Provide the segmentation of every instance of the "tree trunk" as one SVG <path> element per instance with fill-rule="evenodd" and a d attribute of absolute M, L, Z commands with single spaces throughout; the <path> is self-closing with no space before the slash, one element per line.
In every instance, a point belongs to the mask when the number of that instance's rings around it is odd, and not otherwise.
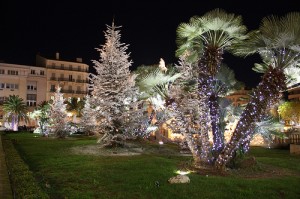
<path fill-rule="evenodd" d="M 18 117 L 15 115 L 13 115 L 12 118 L 12 123 L 11 123 L 13 131 L 18 131 Z"/>
<path fill-rule="evenodd" d="M 191 93 L 186 95 L 182 98 L 177 98 L 177 101 L 172 102 L 168 107 L 168 109 L 175 115 L 171 115 L 175 118 L 176 124 L 176 129 L 180 131 L 180 132 L 184 137 L 187 143 L 187 145 L 189 149 L 192 154 L 195 166 L 200 164 L 200 151 L 198 147 L 198 137 L 200 136 L 194 137 L 194 136 L 198 130 L 199 126 L 200 125 L 196 125 L 197 121 L 194 121 L 199 119 L 194 115 L 196 114 L 198 109 L 198 105 L 197 100 L 195 103 L 195 98 L 198 99 L 198 97 L 197 93 L 193 93 L 192 95 Z"/>
<path fill-rule="evenodd" d="M 201 57 L 198 63 L 199 74 L 198 79 L 198 94 L 200 103 L 199 104 L 200 109 L 199 113 L 200 135 L 201 154 L 200 157 L 202 163 L 209 164 L 211 163 L 210 159 L 211 151 L 208 134 L 210 121 L 209 122 L 210 114 L 209 103 L 209 99 L 212 93 L 212 85 L 213 77 L 219 70 L 222 59 L 223 50 L 218 48 L 215 46 L 206 46 L 204 53 Z"/>
<path fill-rule="evenodd" d="M 199 98 L 199 126 L 200 124 L 199 140 L 201 148 L 200 158 L 202 163 L 207 164 L 209 163 L 210 157 L 209 158 L 211 149 L 209 141 L 209 134 L 208 136 L 209 128 L 209 122 L 210 124 L 209 117 L 210 119 L 209 112 L 210 114 L 209 107 L 209 93 L 210 88 L 208 87 L 212 84 L 210 84 L 210 79 L 207 75 L 201 74 L 199 76 L 198 94 Z"/>
<path fill-rule="evenodd" d="M 253 134 L 253 126 L 255 122 L 259 122 L 261 118 L 269 107 L 274 104 L 280 99 L 281 93 L 286 88 L 285 81 L 285 76 L 283 70 L 275 68 L 270 67 L 263 77 L 250 99 L 250 100 L 242 114 L 240 119 L 232 136 L 230 141 L 226 145 L 224 149 L 217 159 L 215 165 L 219 169 L 224 169 L 227 163 L 229 163 L 235 156 L 238 149 L 242 148 L 247 149 L 249 146 L 250 140 Z"/>
<path fill-rule="evenodd" d="M 217 158 L 218 154 L 223 150 L 224 146 L 224 137 L 223 132 L 221 132 L 219 124 L 220 116 L 220 109 L 218 101 L 218 97 L 214 92 L 209 99 L 210 115 L 211 123 L 213 139 L 213 146 L 212 151 L 214 159 Z"/>

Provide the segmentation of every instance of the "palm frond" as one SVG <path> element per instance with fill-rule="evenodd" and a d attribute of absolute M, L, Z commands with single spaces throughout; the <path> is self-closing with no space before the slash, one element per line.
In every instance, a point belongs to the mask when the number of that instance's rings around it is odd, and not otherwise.
<path fill-rule="evenodd" d="M 198 24 L 196 17 L 194 17 L 190 19 L 190 23 L 182 23 L 178 26 L 177 31 L 177 35 L 176 42 L 178 46 L 178 50 L 176 50 L 176 56 L 179 57 L 184 55 L 184 56 L 188 57 L 188 59 L 192 60 L 196 60 L 196 57 L 197 59 L 199 53 L 200 53 L 203 46 L 201 39 L 201 34 L 203 33 L 201 28 Z"/>
<path fill-rule="evenodd" d="M 253 68 L 251 69 L 254 71 L 258 73 L 265 73 L 269 67 L 269 65 L 265 63 L 255 63 Z"/>
<path fill-rule="evenodd" d="M 255 53 L 259 50 L 257 49 L 262 49 L 260 50 L 266 49 L 265 46 L 265 39 L 260 33 L 258 30 L 254 30 L 256 31 L 252 31 L 247 34 L 247 38 L 242 42 L 238 42 L 233 44 L 232 47 L 232 53 L 238 56 L 246 57 Z"/>
<path fill-rule="evenodd" d="M 263 118 L 261 122 L 256 122 L 255 125 L 254 134 L 258 134 L 262 135 L 263 138 L 269 141 L 272 141 L 272 135 L 280 136 L 284 136 L 284 133 L 282 133 L 284 129 L 284 124 L 282 124 L 277 121 L 272 117 L 270 116 L 265 116 L 267 117 Z"/>
<path fill-rule="evenodd" d="M 178 49 L 176 52 L 176 56 L 180 56 L 185 55 L 194 58 L 190 60 L 196 60 L 203 50 L 204 44 L 208 46 L 208 45 L 213 46 L 218 49 L 229 47 L 234 43 L 245 38 L 246 27 L 242 24 L 242 20 L 241 16 L 237 16 L 233 14 L 227 14 L 224 10 L 220 9 L 216 9 L 207 13 L 201 17 L 192 17 L 189 23 L 183 23 L 178 26 L 177 31 L 177 39 Z"/>
<path fill-rule="evenodd" d="M 237 90 L 241 89 L 244 85 L 243 83 L 236 80 L 234 71 L 224 64 L 222 64 L 220 68 L 218 73 L 216 74 L 215 79 L 213 82 L 214 89 L 213 89 L 216 94 L 217 92 L 219 96 L 223 97 L 232 93 Z"/>
<path fill-rule="evenodd" d="M 299 26 L 300 22 L 300 12 L 293 12 L 286 15 L 287 16 L 280 17 L 271 15 L 266 17 L 262 19 L 259 29 L 255 31 L 250 32 L 247 39 L 243 43 L 239 43 L 234 45 L 235 49 L 234 52 L 236 55 L 247 56 L 255 53 L 259 53 L 264 61 L 268 63 L 272 63 L 273 67 L 278 67 L 285 68 L 295 64 L 295 63 L 299 62 L 300 56 L 299 57 L 300 49 L 300 30 Z"/>
<path fill-rule="evenodd" d="M 290 68 L 285 68 L 284 72 L 286 76 L 286 81 L 287 87 L 293 86 L 294 85 L 300 83 L 300 67 L 288 67 Z"/>
<path fill-rule="evenodd" d="M 159 93 L 164 98 L 168 89 L 168 84 L 172 82 L 182 75 L 180 73 L 176 73 L 173 75 L 168 75 L 163 73 L 158 69 L 157 69 L 151 73 L 148 74 L 143 77 L 138 84 L 140 91 L 144 92 L 151 96 L 152 95 L 156 93 Z"/>
<path fill-rule="evenodd" d="M 17 95 L 10 95 L 8 99 L 4 102 L 3 106 L 3 110 L 5 114 L 9 121 L 13 120 L 12 119 L 12 118 L 17 117 L 18 121 L 22 119 L 24 119 L 25 122 L 28 122 L 27 109 L 27 107 L 22 98 L 21 98 Z"/>
<path fill-rule="evenodd" d="M 246 26 L 242 25 L 242 17 L 234 14 L 228 13 L 225 11 L 221 9 L 217 8 L 217 9 L 211 11 L 207 13 L 201 18 L 198 20 L 201 21 L 201 22 L 203 30 L 206 35 L 206 39 L 209 43 L 219 47 L 220 48 L 230 47 L 232 44 L 245 39 L 245 34 L 247 30 Z M 208 33 L 211 32 L 213 33 Z M 209 37 L 212 36 L 214 37 Z"/>

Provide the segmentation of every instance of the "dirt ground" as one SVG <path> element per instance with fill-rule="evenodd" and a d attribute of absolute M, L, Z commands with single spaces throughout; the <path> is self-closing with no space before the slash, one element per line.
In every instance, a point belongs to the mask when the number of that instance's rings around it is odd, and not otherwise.
<path fill-rule="evenodd" d="M 179 148 L 176 144 L 160 145 L 159 144 L 154 142 L 141 141 L 127 141 L 129 142 L 125 142 L 123 147 L 117 147 L 105 148 L 98 144 L 88 145 L 89 146 L 75 147 L 71 148 L 71 152 L 77 154 L 83 154 L 99 156 L 129 156 L 145 154 L 156 154 L 154 153 L 165 155 L 192 155 L 190 154 L 184 154 L 180 153 L 180 149 Z"/>
<path fill-rule="evenodd" d="M 189 153 L 182 153 L 177 145 L 160 145 L 156 143 L 150 143 L 128 142 L 122 147 L 104 148 L 97 144 L 90 145 L 86 146 L 76 147 L 71 148 L 71 153 L 83 155 L 106 156 L 132 156 L 146 154 L 173 155 L 184 156 L 193 156 Z M 178 169 L 182 169 L 189 170 L 200 175 L 207 176 L 233 176 L 245 178 L 271 178 L 283 176 L 300 175 L 299 173 L 295 173 L 285 169 L 275 167 L 257 162 L 254 157 L 249 157 L 252 158 L 248 166 L 243 166 L 243 168 L 235 168 L 233 169 L 227 168 L 225 172 L 221 172 L 209 167 L 196 168 L 192 165 L 192 161 L 188 162 L 180 162 L 178 165 Z"/>

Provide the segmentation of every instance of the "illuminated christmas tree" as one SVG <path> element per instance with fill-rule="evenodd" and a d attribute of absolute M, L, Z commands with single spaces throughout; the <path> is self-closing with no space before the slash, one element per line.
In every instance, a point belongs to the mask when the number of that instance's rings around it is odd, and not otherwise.
<path fill-rule="evenodd" d="M 96 113 L 95 107 L 92 106 L 90 102 L 90 96 L 88 95 L 87 94 L 84 102 L 84 106 L 82 110 L 81 111 L 81 118 L 80 122 L 81 130 L 86 134 L 88 135 L 97 133 L 96 127 L 97 125 L 96 116 L 95 111 Z"/>
<path fill-rule="evenodd" d="M 181 75 L 170 87 L 170 98 L 174 99 L 173 103 L 168 106 L 169 113 L 172 118 L 174 118 L 170 127 L 173 131 L 182 134 L 184 138 L 182 145 L 186 144 L 191 152 L 193 156 L 195 163 L 200 163 L 200 154 L 199 143 L 197 134 L 199 130 L 199 100 L 197 92 L 197 83 L 198 75 L 197 71 L 198 69 L 197 64 L 193 64 L 186 62 L 183 57 L 180 57 L 178 65 L 175 65 L 175 67 Z"/>
<path fill-rule="evenodd" d="M 50 107 L 49 118 L 50 118 L 49 125 L 50 133 L 55 135 L 56 137 L 63 138 L 69 134 L 69 130 L 67 128 L 67 122 L 66 106 L 67 106 L 64 102 L 63 94 L 59 91 L 61 91 L 61 88 L 58 84 L 56 91 L 51 99 L 51 102 L 49 103 Z"/>
<path fill-rule="evenodd" d="M 128 106 L 133 98 L 134 82 L 135 76 L 130 74 L 129 68 L 133 62 L 129 58 L 129 53 L 125 53 L 129 46 L 120 42 L 121 37 L 119 27 L 115 26 L 113 22 L 112 26 L 107 26 L 107 30 L 105 32 L 105 44 L 101 46 L 101 49 L 97 48 L 100 54 L 100 60 L 93 60 L 94 66 L 93 66 L 97 73 L 92 75 L 91 79 L 92 83 L 92 92 L 91 103 L 95 108 L 98 127 L 104 133 L 115 134 L 124 132 L 122 125 L 124 118 L 124 116 L 129 107 Z"/>

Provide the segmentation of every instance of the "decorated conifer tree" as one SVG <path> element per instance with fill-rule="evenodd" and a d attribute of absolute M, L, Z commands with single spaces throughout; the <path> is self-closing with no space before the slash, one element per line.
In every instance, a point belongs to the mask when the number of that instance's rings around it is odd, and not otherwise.
<path fill-rule="evenodd" d="M 167 107 L 174 119 L 173 124 L 173 130 L 176 132 L 180 132 L 183 136 L 185 141 L 193 156 L 194 160 L 196 164 L 200 162 L 200 149 L 199 149 L 197 137 L 195 136 L 198 130 L 199 126 L 198 119 L 199 105 L 199 101 L 197 93 L 197 80 L 198 76 L 197 69 L 198 69 L 196 64 L 189 63 L 183 58 L 185 57 L 180 57 L 178 65 L 175 65 L 176 68 L 181 75 L 170 87 L 170 97 L 174 99 L 173 103 Z"/>
<path fill-rule="evenodd" d="M 107 30 L 104 32 L 106 43 L 96 50 L 100 52 L 100 60 L 93 60 L 94 66 L 96 73 L 91 75 L 92 86 L 92 95 L 91 102 L 96 108 L 96 115 L 99 129 L 104 133 L 112 134 L 122 133 L 123 131 L 122 123 L 124 119 L 124 113 L 128 110 L 128 106 L 132 98 L 131 94 L 133 93 L 134 82 L 135 76 L 131 75 L 129 68 L 133 62 L 129 58 L 129 53 L 126 52 L 128 45 L 120 42 L 121 35 L 119 30 L 120 26 L 115 26 L 113 22 L 111 26 L 107 26 Z"/>
<path fill-rule="evenodd" d="M 49 102 L 50 107 L 50 111 L 49 116 L 50 120 L 49 123 L 50 133 L 54 134 L 56 137 L 63 138 L 68 134 L 67 126 L 66 119 L 67 121 L 66 109 L 66 105 L 64 102 L 63 94 L 59 91 L 61 91 L 61 87 L 58 85 L 56 90 L 50 103 Z"/>
<path fill-rule="evenodd" d="M 83 109 L 81 111 L 82 117 L 81 115 L 80 125 L 83 131 L 88 135 L 93 134 L 97 132 L 96 129 L 96 123 L 95 110 L 94 108 L 91 104 L 91 100 L 89 95 L 86 95 L 86 96 Z"/>

